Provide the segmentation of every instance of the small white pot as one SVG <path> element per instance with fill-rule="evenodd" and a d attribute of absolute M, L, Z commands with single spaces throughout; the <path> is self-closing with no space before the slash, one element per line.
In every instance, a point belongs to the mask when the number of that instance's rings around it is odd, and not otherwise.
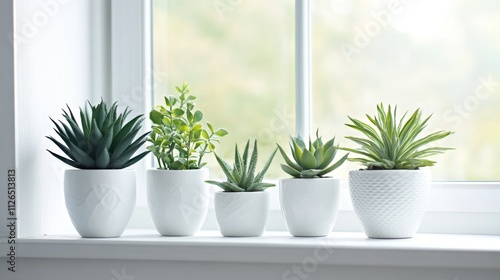
<path fill-rule="evenodd" d="M 200 229 L 205 220 L 208 210 L 210 197 L 209 189 L 205 182 L 208 178 L 208 169 L 202 168 L 203 169 L 183 170 L 147 170 L 147 180 L 148 202 L 149 208 L 155 227 L 160 234 L 167 236 L 188 236 L 196 234 Z"/>
<path fill-rule="evenodd" d="M 326 236 L 332 231 L 338 214 L 340 193 L 340 180 L 335 178 L 310 178 L 306 179 L 296 178 L 291 179 L 284 179 L 280 180 L 280 200 L 282 212 L 284 216 L 287 227 L 290 233 L 295 236 L 302 237 Z"/>
<path fill-rule="evenodd" d="M 125 229 L 135 208 L 136 196 L 136 183 L 135 170 L 72 170 L 65 170 L 64 181 L 64 190 L 66 206 L 72 222 L 79 234 L 83 237 L 116 237 L 121 236 Z"/>
<path fill-rule="evenodd" d="M 358 170 L 349 172 L 349 185 L 354 209 L 356 214 L 363 226 L 367 236 L 371 238 L 409 238 L 414 236 L 420 225 L 426 209 L 431 182 L 431 173 L 425 170 Z"/>
<path fill-rule="evenodd" d="M 214 198 L 216 218 L 221 234 L 227 237 L 249 237 L 262 235 L 265 230 L 265 226 L 269 215 L 270 196 L 268 192 L 264 191 L 259 191 L 255 192 L 216 192 Z"/>

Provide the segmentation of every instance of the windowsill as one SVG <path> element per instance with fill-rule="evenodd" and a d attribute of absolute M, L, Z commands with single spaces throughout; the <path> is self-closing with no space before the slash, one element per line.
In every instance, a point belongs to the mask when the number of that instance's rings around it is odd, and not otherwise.
<path fill-rule="evenodd" d="M 195 236 L 187 237 L 164 237 L 151 230 L 128 230 L 122 237 L 106 239 L 84 239 L 77 236 L 45 236 L 40 238 L 18 239 L 17 256 L 21 258 L 84 259 L 139 260 L 232 262 L 245 263 L 301 263 L 308 258 L 315 258 L 318 263 L 329 265 L 383 266 L 400 267 L 439 267 L 462 268 L 486 268 L 497 269 L 500 262 L 500 236 L 472 235 L 420 234 L 411 239 L 399 239 L 391 240 L 369 239 L 362 233 L 336 232 L 327 237 L 315 238 L 294 238 L 286 232 L 266 232 L 264 236 L 251 238 L 223 238 L 218 231 L 204 231 Z"/>

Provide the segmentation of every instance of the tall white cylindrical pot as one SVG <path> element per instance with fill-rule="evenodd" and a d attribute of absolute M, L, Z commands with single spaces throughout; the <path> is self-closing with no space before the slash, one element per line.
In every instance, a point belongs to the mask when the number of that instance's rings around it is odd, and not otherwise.
<path fill-rule="evenodd" d="M 357 170 L 349 172 L 349 183 L 352 201 L 355 212 L 361 223 L 367 236 L 371 238 L 409 238 L 414 236 L 420 225 L 426 210 L 431 183 L 431 175 L 429 171 L 425 170 Z"/>
<path fill-rule="evenodd" d="M 218 225 L 222 235 L 229 237 L 249 237 L 262 235 L 265 230 L 265 226 L 267 222 L 269 214 L 270 196 L 267 191 L 258 191 L 256 192 L 216 192 L 214 196 L 215 211 Z"/>
<path fill-rule="evenodd" d="M 166 236 L 188 236 L 196 234 L 200 229 L 205 220 L 208 210 L 210 195 L 209 189 L 205 182 L 208 178 L 208 169 L 202 168 L 203 169 L 183 170 L 147 170 L 147 185 L 149 210 L 156 228 L 159 233 Z"/>
<path fill-rule="evenodd" d="M 65 200 L 68 213 L 75 228 L 82 237 L 118 237 L 123 233 L 128 223 L 135 208 L 136 196 L 136 179 L 135 170 L 119 170 L 115 169 L 91 170 L 83 170 L 71 169 L 65 171 L 64 178 L 64 188 Z"/>
<path fill-rule="evenodd" d="M 306 179 L 296 178 L 291 179 L 281 179 L 279 188 L 281 209 L 289 232 L 294 236 L 305 237 L 326 236 L 332 231 L 338 214 L 340 199 L 340 180 L 335 178 L 310 178 Z"/>

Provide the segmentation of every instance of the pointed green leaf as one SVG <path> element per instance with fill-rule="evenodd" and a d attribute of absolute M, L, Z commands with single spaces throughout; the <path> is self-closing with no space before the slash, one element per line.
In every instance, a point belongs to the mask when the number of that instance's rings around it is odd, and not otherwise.
<path fill-rule="evenodd" d="M 300 172 L 287 165 L 282 164 L 280 165 L 282 169 L 282 170 L 293 177 L 298 178 L 300 178 Z"/>
<path fill-rule="evenodd" d="M 257 175 L 254 180 L 256 183 L 260 183 L 262 182 L 266 172 L 267 172 L 271 164 L 276 153 L 278 149 L 275 149 L 271 155 L 266 162 L 262 170 Z"/>
<path fill-rule="evenodd" d="M 288 165 L 294 169 L 297 170 L 301 170 L 302 168 L 291 160 L 287 155 L 283 148 L 278 144 L 277 143 L 280 152 L 287 165 Z"/>
<path fill-rule="evenodd" d="M 318 165 L 314 156 L 310 151 L 306 149 L 306 150 L 303 151 L 302 158 L 302 165 L 303 169 L 316 169 L 317 165 Z"/>
<path fill-rule="evenodd" d="M 346 154 L 338 161 L 334 164 L 327 168 L 323 170 L 319 173 L 316 175 L 321 176 L 322 176 L 330 172 L 331 172 L 339 167 L 345 162 L 348 157 L 349 154 Z"/>
<path fill-rule="evenodd" d="M 217 135 L 221 137 L 225 136 L 229 134 L 228 131 L 222 128 L 220 129 L 219 129 L 214 133 Z"/>

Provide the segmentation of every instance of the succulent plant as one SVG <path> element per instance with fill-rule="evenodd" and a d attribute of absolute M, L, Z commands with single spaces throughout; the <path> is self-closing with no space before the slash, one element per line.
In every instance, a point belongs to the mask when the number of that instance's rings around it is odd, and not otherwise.
<path fill-rule="evenodd" d="M 207 183 L 219 186 L 226 192 L 247 192 L 262 191 L 267 188 L 275 186 L 275 184 L 267 183 L 262 182 L 267 171 L 277 151 L 276 149 L 271 155 L 260 172 L 255 175 L 256 166 L 258 158 L 257 142 L 255 139 L 253 150 L 250 157 L 249 151 L 250 141 L 247 141 L 243 154 L 243 156 L 240 155 L 237 144 L 235 147 L 235 156 L 234 163 L 232 167 L 216 153 L 215 154 L 217 161 L 224 173 L 227 177 L 227 181 L 221 182 L 208 180 Z"/>
<path fill-rule="evenodd" d="M 449 131 L 438 131 L 421 138 L 416 139 L 426 126 L 432 114 L 422 120 L 422 114 L 420 108 L 413 112 L 410 118 L 405 122 L 406 112 L 401 119 L 397 120 L 397 105 L 392 111 L 390 104 L 386 112 L 382 103 L 377 108 L 377 115 L 373 117 L 366 115 L 371 125 L 365 123 L 353 118 L 349 117 L 352 123 L 346 125 L 364 134 L 367 138 L 351 137 L 353 136 L 345 137 L 362 146 L 358 149 L 344 148 L 341 149 L 364 156 L 361 158 L 350 158 L 349 161 L 358 162 L 365 166 L 370 170 L 379 169 L 418 169 L 419 167 L 432 166 L 437 162 L 426 159 L 427 157 L 443 153 L 448 150 L 452 150 L 452 148 L 438 147 L 433 147 L 423 148 L 423 146 L 444 138 L 453 133 Z"/>
<path fill-rule="evenodd" d="M 142 135 L 134 139 L 141 128 L 142 123 L 144 119 L 141 115 L 137 116 L 129 121 L 125 122 L 127 117 L 131 111 L 127 107 L 122 113 L 118 114 L 116 101 L 109 109 L 103 100 L 95 107 L 88 100 L 83 111 L 80 107 L 80 118 L 81 128 L 68 105 L 67 113 L 63 108 L 63 116 L 67 124 L 62 121 L 57 122 L 50 118 L 55 126 L 54 130 L 64 142 L 62 143 L 51 136 L 46 136 L 62 150 L 67 157 L 64 157 L 49 150 L 47 151 L 60 160 L 76 168 L 83 169 L 120 169 L 125 168 L 137 162 L 145 156 L 148 152 L 144 152 L 132 158 L 135 153 L 145 142 L 145 138 L 149 132 Z"/>
<path fill-rule="evenodd" d="M 150 118 L 153 124 L 149 139 L 147 140 L 153 144 L 147 147 L 153 154 L 156 157 L 159 169 L 181 170 L 190 169 L 198 169 L 207 164 L 201 161 L 205 154 L 215 151 L 215 144 L 220 142 L 219 138 L 229 134 L 226 130 L 222 128 L 215 130 L 211 124 L 206 122 L 207 129 L 203 128 L 201 121 L 203 118 L 203 113 L 198 110 L 194 110 L 196 96 L 190 94 L 190 88 L 188 84 L 183 82 L 181 86 L 175 87 L 180 97 L 170 96 L 164 98 L 165 102 L 165 106 L 158 106 L 150 112 Z"/>
<path fill-rule="evenodd" d="M 319 128 L 316 132 L 316 138 L 313 142 L 309 137 L 309 144 L 307 148 L 301 137 L 291 137 L 290 147 L 292 154 L 293 160 L 289 157 L 287 155 L 284 149 L 278 144 L 278 148 L 286 163 L 281 165 L 282 170 L 295 178 L 308 178 L 321 177 L 339 167 L 344 163 L 348 156 L 348 154 L 339 159 L 336 163 L 332 164 L 333 161 L 339 148 L 334 143 L 335 137 L 324 143 L 319 135 Z"/>

